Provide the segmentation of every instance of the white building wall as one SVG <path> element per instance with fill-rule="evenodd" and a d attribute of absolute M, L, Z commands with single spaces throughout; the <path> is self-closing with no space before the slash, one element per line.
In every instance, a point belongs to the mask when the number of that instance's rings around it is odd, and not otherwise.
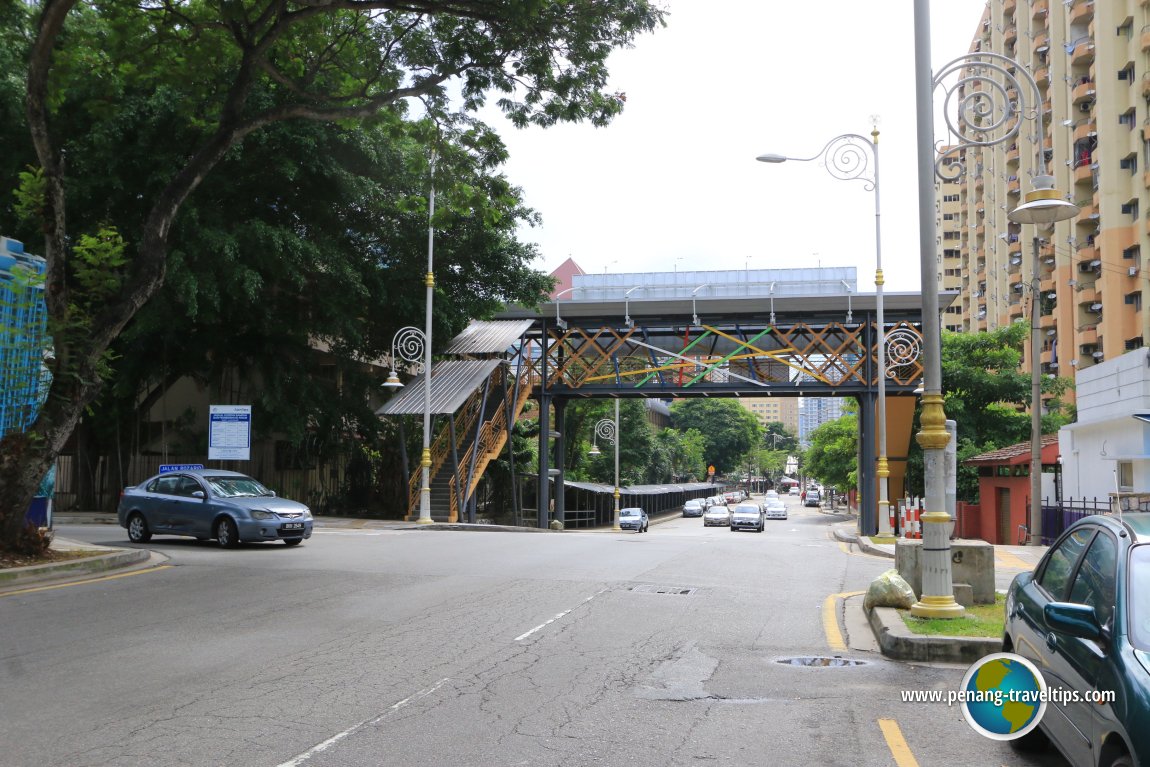
<path fill-rule="evenodd" d="M 1150 495 L 1150 423 L 1135 418 L 1136 413 L 1150 415 L 1150 350 L 1142 348 L 1077 372 L 1076 376 L 1078 421 L 1062 428 L 1059 434 L 1060 457 L 1062 468 L 1064 498 L 1112 498 L 1118 491 L 1116 472 L 1119 462 L 1129 462 L 1133 471 L 1132 484 L 1121 490 L 1122 495 Z"/>

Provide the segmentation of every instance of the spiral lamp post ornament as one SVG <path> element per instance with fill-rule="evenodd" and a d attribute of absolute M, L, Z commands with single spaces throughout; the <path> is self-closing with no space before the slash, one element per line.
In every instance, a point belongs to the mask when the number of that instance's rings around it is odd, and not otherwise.
<path fill-rule="evenodd" d="M 879 178 L 878 125 L 872 128 L 870 139 L 858 134 L 843 134 L 830 139 L 819 153 L 811 157 L 795 158 L 777 154 L 766 154 L 756 157 L 759 161 L 777 164 L 788 160 L 806 162 L 822 159 L 827 172 L 838 180 L 862 182 L 866 190 L 874 192 L 875 205 L 876 299 L 876 359 L 877 389 L 876 416 L 879 453 L 875 472 L 878 482 L 877 529 L 880 534 L 888 535 L 892 533 L 889 511 L 889 469 L 887 457 L 886 391 L 886 353 L 882 259 L 881 254 L 881 216 Z M 865 519 L 868 512 L 864 509 L 859 521 L 864 534 L 871 534 L 874 524 Z"/>

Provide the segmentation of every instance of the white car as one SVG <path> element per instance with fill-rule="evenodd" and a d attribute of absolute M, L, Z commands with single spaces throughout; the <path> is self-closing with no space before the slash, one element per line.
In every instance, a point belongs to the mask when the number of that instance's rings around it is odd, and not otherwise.
<path fill-rule="evenodd" d="M 754 502 L 740 502 L 730 514 L 730 530 L 733 532 L 740 529 L 747 529 L 761 533 L 764 529 L 764 520 L 763 511 L 759 504 Z"/>
<path fill-rule="evenodd" d="M 704 526 L 729 526 L 731 518 L 729 510 L 726 505 L 717 505 L 710 508 L 705 511 L 703 517 L 703 522 Z"/>
<path fill-rule="evenodd" d="M 801 490 L 798 485 L 793 485 L 789 488 L 788 494 L 794 496 L 801 496 Z"/>
<path fill-rule="evenodd" d="M 787 519 L 788 517 L 786 504 L 780 499 L 767 499 L 765 506 L 765 517 L 771 519 Z"/>

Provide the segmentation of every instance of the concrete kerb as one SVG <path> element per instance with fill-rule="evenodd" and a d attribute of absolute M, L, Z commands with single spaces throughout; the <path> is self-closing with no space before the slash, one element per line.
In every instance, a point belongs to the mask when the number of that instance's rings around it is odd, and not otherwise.
<path fill-rule="evenodd" d="M 61 550 L 82 551 L 92 551 L 92 556 L 17 568 L 0 569 L 0 589 L 47 581 L 104 574 L 110 571 L 119 571 L 143 565 L 154 566 L 164 562 L 168 559 L 147 549 L 119 549 L 68 541 L 56 541 L 52 546 Z"/>
<path fill-rule="evenodd" d="M 909 629 L 896 608 L 876 607 L 869 610 L 868 619 L 882 653 L 886 657 L 902 660 L 930 662 L 947 662 L 969 664 L 989 654 L 1001 651 L 1002 638 L 972 637 L 960 637 L 916 634 Z"/>
<path fill-rule="evenodd" d="M 963 637 L 915 634 L 908 628 L 898 610 L 894 608 L 878 607 L 866 612 L 860 598 L 856 608 L 864 614 L 882 654 L 886 657 L 898 660 L 925 662 L 945 662 L 969 664 L 984 656 L 1001 650 L 1001 638 Z M 862 551 L 869 554 L 894 559 L 893 546 L 882 546 L 873 544 L 868 537 L 858 535 L 856 530 L 847 525 L 839 525 L 832 528 L 836 540 L 857 544 Z"/>

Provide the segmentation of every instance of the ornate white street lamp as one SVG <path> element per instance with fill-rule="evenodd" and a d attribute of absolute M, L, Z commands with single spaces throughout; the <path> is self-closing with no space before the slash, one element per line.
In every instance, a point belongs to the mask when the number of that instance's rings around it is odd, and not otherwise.
<path fill-rule="evenodd" d="M 614 508 L 612 530 L 621 531 L 619 523 L 620 505 L 619 470 L 619 401 L 617 397 L 614 401 L 614 419 L 604 418 L 596 423 L 593 433 L 593 445 L 589 453 L 596 456 L 601 454 L 594 440 L 596 437 L 604 439 L 612 443 L 614 447 Z"/>
<path fill-rule="evenodd" d="M 420 354 L 423 358 L 424 403 L 421 466 L 422 480 L 418 524 L 433 524 L 430 507 L 431 429 L 432 313 L 435 280 L 433 272 L 434 256 L 434 235 L 435 191 L 434 178 L 436 155 L 433 150 L 430 161 L 431 182 L 429 196 L 427 270 L 424 281 L 426 291 L 424 332 L 409 326 L 400 329 L 392 339 L 392 369 L 383 387 L 395 389 L 402 386 L 394 369 L 397 349 L 401 358 L 410 362 L 418 361 Z"/>
<path fill-rule="evenodd" d="M 884 303 L 881 246 L 878 132 L 876 125 L 872 130 L 870 141 L 858 134 L 843 134 L 832 139 L 813 157 L 797 158 L 774 154 L 759 155 L 756 160 L 769 163 L 781 163 L 788 160 L 804 162 L 823 159 L 828 172 L 838 180 L 862 180 L 865 190 L 874 192 L 875 212 L 876 293 L 877 413 L 878 457 L 876 471 L 879 488 L 877 510 L 879 535 L 888 535 L 892 533 L 889 521 L 889 469 L 887 457 L 886 382 L 887 358 L 885 336 Z"/>

